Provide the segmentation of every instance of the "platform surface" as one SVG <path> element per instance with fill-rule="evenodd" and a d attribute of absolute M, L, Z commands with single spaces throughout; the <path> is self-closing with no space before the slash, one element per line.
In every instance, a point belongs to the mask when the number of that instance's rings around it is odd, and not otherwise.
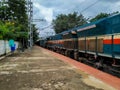
<path fill-rule="evenodd" d="M 86 72 L 92 70 L 92 68 L 87 69 L 89 70 L 84 71 L 84 67 L 85 69 L 88 66 L 81 64 L 78 63 L 80 62 L 76 62 L 76 61 L 64 56 L 50 51 L 37 46 L 34 46 L 32 50 L 27 50 L 23 53 L 16 53 L 7 57 L 0 61 L 0 90 L 119 90 L 119 87 L 113 85 L 109 83 L 108 83 L 101 79 L 104 78 L 101 73 L 97 73 L 102 75 L 100 76 L 102 77 L 100 78 L 96 76 L 94 73 L 96 72 L 94 71 L 90 72 L 92 73 Z"/>

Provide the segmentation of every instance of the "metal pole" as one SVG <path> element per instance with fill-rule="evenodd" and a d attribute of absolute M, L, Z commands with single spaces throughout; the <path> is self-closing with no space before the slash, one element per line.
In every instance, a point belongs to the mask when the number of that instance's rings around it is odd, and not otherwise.
<path fill-rule="evenodd" d="M 31 49 L 33 45 L 33 33 L 32 26 L 33 12 L 33 2 L 32 4 L 31 0 L 27 0 L 28 12 L 28 22 L 29 26 L 28 24 L 29 29 L 28 34 L 29 38 L 28 36 L 28 47 Z"/>

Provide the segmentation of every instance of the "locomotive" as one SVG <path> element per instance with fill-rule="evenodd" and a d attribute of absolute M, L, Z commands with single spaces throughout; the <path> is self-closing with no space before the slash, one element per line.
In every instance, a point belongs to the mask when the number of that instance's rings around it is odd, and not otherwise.
<path fill-rule="evenodd" d="M 110 16 L 99 20 L 91 23 L 85 24 L 86 25 L 76 27 L 58 34 L 53 36 L 51 36 L 46 39 L 40 41 L 40 46 L 42 46 L 57 52 L 67 56 L 84 63 L 88 63 L 98 69 L 102 69 L 108 72 L 117 74 L 120 78 L 120 14 L 115 14 L 117 15 Z"/>

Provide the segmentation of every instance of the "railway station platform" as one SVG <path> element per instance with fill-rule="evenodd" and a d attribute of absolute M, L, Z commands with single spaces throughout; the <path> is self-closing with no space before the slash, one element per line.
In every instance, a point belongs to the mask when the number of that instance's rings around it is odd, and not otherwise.
<path fill-rule="evenodd" d="M 35 46 L 31 49 L 33 50 L 25 50 L 25 52 L 21 53 L 15 53 L 1 60 L 0 61 L 0 90 L 120 90 L 120 79 L 116 77 L 106 74 L 91 67 L 80 63 L 74 60 L 64 56 L 40 47 L 39 46 Z"/>

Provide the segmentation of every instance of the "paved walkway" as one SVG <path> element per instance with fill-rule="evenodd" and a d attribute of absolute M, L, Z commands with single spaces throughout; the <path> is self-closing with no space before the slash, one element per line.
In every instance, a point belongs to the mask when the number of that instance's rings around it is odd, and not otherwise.
<path fill-rule="evenodd" d="M 0 90 L 115 90 L 114 88 L 106 84 L 92 76 L 89 75 L 77 69 L 76 68 L 76 67 L 70 65 L 64 62 L 51 54 L 51 52 L 46 52 L 48 51 L 35 45 L 31 51 L 27 50 L 23 53 L 16 53 L 0 61 Z"/>

